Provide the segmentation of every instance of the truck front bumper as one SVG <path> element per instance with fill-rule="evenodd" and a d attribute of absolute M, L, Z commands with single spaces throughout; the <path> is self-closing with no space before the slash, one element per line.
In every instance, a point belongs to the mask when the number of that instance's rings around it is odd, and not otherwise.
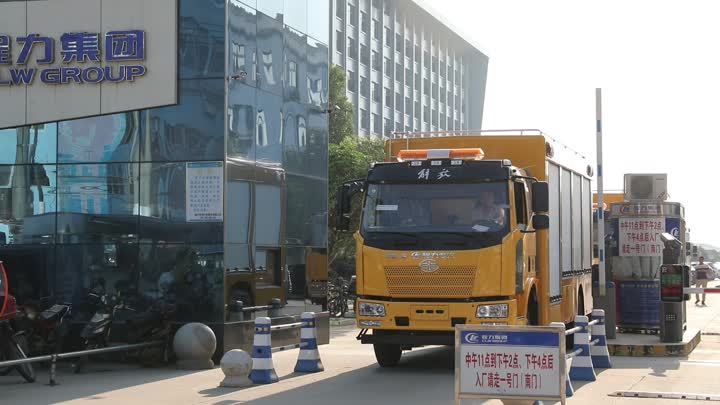
<path fill-rule="evenodd" d="M 359 309 L 356 316 L 358 328 L 387 331 L 438 332 L 453 332 L 455 325 L 460 324 L 491 325 L 524 324 L 523 320 L 517 318 L 517 303 L 515 299 L 477 302 L 408 302 L 388 301 L 358 298 L 357 304 L 359 308 L 363 303 L 380 304 L 384 305 L 384 316 L 371 316 L 363 315 Z M 507 305 L 507 315 L 502 317 L 477 317 L 478 307 L 496 305 Z"/>

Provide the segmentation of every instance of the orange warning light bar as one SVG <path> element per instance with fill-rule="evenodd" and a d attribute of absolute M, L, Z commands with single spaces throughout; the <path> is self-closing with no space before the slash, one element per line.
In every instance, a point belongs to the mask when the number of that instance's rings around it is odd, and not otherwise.
<path fill-rule="evenodd" d="M 397 160 L 400 162 L 414 160 L 443 159 L 476 160 L 482 160 L 484 157 L 484 151 L 480 148 L 463 148 L 461 149 L 428 149 L 402 150 L 398 153 Z"/>

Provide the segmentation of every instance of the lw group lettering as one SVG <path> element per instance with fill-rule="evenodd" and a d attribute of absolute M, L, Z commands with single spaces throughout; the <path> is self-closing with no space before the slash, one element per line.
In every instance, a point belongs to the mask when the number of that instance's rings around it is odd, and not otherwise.
<path fill-rule="evenodd" d="M 145 64 L 124 64 L 124 62 L 145 61 L 145 30 L 109 31 L 103 36 L 99 33 L 77 32 L 65 33 L 61 35 L 58 41 L 54 38 L 35 33 L 13 38 L 8 35 L 0 34 L 0 86 L 9 86 L 32 85 L 37 79 L 46 84 L 57 85 L 111 82 L 109 83 L 131 82 L 147 73 Z M 64 66 L 69 64 L 96 64 L 88 67 Z M 109 66 L 99 66 L 103 62 L 120 62 Z M 38 67 L 25 67 L 32 62 Z M 60 56 L 60 67 L 56 63 L 56 58 Z"/>

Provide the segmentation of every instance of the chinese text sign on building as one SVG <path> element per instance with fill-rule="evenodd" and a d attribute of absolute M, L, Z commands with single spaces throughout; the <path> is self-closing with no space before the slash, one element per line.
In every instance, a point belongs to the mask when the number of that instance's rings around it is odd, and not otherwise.
<path fill-rule="evenodd" d="M 223 168 L 222 162 L 187 162 L 186 167 L 186 222 L 219 222 L 223 221 Z"/>
<path fill-rule="evenodd" d="M 565 366 L 564 331 L 559 328 L 541 327 L 483 326 L 459 325 L 456 330 L 456 403 L 462 398 L 553 400 L 564 401 Z"/>
<path fill-rule="evenodd" d="M 177 0 L 42 0 L 22 1 L 0 1 L 0 13 L 3 23 L 0 27 L 0 106 L 0 129 L 171 105 L 177 103 L 177 41 Z"/>
<path fill-rule="evenodd" d="M 619 219 L 618 227 L 619 235 L 619 256 L 662 256 L 664 246 L 660 235 L 665 231 L 665 217 L 659 217 L 643 218 L 625 217 Z"/>

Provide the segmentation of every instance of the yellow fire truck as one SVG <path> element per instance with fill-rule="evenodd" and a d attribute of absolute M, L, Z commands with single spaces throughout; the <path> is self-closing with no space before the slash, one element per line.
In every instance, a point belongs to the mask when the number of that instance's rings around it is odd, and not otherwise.
<path fill-rule="evenodd" d="M 588 314 L 592 309 L 591 278 L 592 254 L 592 170 L 583 157 L 536 130 L 473 132 L 396 134 L 386 145 L 386 161 L 373 164 L 366 179 L 345 183 L 339 191 L 337 228 L 348 230 L 352 195 L 363 194 L 363 211 L 360 228 L 356 233 L 357 324 L 361 331 L 358 338 L 363 344 L 373 344 L 378 363 L 384 367 L 397 365 L 404 350 L 426 345 L 452 345 L 455 324 L 480 324 L 545 325 L 559 320 L 570 326 L 576 314 Z"/>

